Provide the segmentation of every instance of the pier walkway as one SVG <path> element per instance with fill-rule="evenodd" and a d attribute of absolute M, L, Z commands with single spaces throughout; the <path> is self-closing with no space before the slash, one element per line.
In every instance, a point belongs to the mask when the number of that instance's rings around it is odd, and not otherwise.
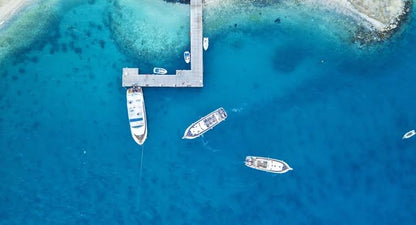
<path fill-rule="evenodd" d="M 147 74 L 139 74 L 139 68 L 123 68 L 122 81 L 122 87 L 129 87 L 135 85 L 142 87 L 203 87 L 203 31 L 202 14 L 203 0 L 190 0 L 190 26 L 191 62 L 190 60 L 191 70 L 176 70 L 176 74 L 165 75 Z"/>

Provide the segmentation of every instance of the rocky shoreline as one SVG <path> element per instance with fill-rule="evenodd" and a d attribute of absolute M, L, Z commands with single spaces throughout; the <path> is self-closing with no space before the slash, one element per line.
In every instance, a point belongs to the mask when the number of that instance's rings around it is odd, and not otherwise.
<path fill-rule="evenodd" d="M 392 35 L 396 33 L 402 27 L 403 23 L 407 21 L 411 12 L 412 6 L 413 4 L 411 0 L 405 0 L 404 3 L 403 9 L 400 14 L 396 15 L 392 20 L 390 20 L 388 24 L 381 28 L 377 28 L 369 29 L 363 26 L 358 29 L 355 34 L 354 38 L 354 42 L 361 44 L 367 44 L 384 41 L 392 37 Z"/>
<path fill-rule="evenodd" d="M 355 20 L 358 25 L 352 37 L 354 43 L 357 43 L 362 45 L 380 42 L 387 40 L 401 28 L 403 24 L 408 18 L 411 12 L 412 4 L 413 6 L 412 0 L 390 0 L 388 1 L 378 0 L 301 0 L 296 0 L 295 4 L 299 4 L 308 7 L 310 6 L 315 7 L 319 5 L 318 7 L 336 11 L 351 17 Z M 262 0 L 260 2 L 252 0 L 254 5 L 262 7 L 266 7 L 272 4 L 279 4 L 282 0 Z M 172 3 L 178 3 L 189 4 L 190 0 L 163 0 Z"/>

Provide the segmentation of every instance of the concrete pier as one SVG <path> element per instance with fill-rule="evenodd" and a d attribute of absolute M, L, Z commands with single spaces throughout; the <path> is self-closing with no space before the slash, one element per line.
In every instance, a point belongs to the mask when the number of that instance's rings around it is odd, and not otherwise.
<path fill-rule="evenodd" d="M 191 46 L 190 50 L 191 56 L 191 70 L 176 70 L 175 74 L 164 75 L 148 74 L 139 74 L 139 68 L 123 68 L 122 81 L 122 87 L 129 87 L 135 85 L 143 87 L 203 87 L 203 33 L 202 14 L 203 0 L 190 0 L 190 41 Z"/>

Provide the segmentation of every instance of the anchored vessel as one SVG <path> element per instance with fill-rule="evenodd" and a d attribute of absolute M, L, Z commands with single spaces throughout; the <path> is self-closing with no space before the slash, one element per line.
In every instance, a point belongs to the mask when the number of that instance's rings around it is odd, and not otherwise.
<path fill-rule="evenodd" d="M 254 156 L 247 156 L 245 161 L 245 165 L 251 168 L 267 172 L 276 173 L 285 173 L 290 170 L 293 170 L 288 164 L 281 160 L 280 160 L 269 158 Z"/>
<path fill-rule="evenodd" d="M 227 114 L 225 110 L 221 107 L 216 110 L 203 117 L 197 121 L 195 122 L 187 128 L 184 134 L 183 139 L 193 139 L 198 137 L 205 133 L 207 131 L 211 129 L 227 118 Z"/>
<path fill-rule="evenodd" d="M 126 98 L 127 96 L 127 102 L 128 116 L 130 125 L 131 133 L 133 138 L 139 145 L 143 144 L 147 137 L 147 126 L 145 106 L 144 102 L 143 93 L 141 87 L 134 86 L 131 88 L 127 89 Z"/>
<path fill-rule="evenodd" d="M 405 134 L 404 135 L 402 138 L 402 139 L 406 139 L 410 138 L 416 134 L 416 131 L 414 130 L 410 130 L 412 131 L 409 131 Z"/>
<path fill-rule="evenodd" d="M 190 54 L 190 52 L 189 51 L 185 51 L 184 54 L 184 59 L 186 63 L 189 63 L 191 59 Z"/>
<path fill-rule="evenodd" d="M 167 73 L 167 70 L 163 68 L 155 67 L 154 66 L 153 73 L 156 74 L 161 74 L 162 75 Z"/>
<path fill-rule="evenodd" d="M 208 49 L 209 45 L 209 41 L 208 37 L 204 37 L 203 40 L 203 47 L 205 51 Z"/>

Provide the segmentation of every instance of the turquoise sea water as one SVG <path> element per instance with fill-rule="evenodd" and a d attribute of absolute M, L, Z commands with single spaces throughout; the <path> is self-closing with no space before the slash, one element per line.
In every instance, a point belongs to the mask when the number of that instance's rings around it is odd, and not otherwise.
<path fill-rule="evenodd" d="M 149 130 L 148 139 L 142 149 L 131 138 L 126 112 L 125 91 L 121 86 L 121 67 L 136 67 L 149 73 L 154 65 L 165 65 L 170 70 L 188 68 L 181 56 L 189 43 L 188 6 L 148 0 L 92 1 L 73 1 L 71 5 L 50 0 L 30 8 L 0 33 L 2 64 L 0 70 L 0 224 L 300 224 L 414 224 L 416 220 L 415 200 L 416 176 L 414 165 L 416 161 L 416 139 L 402 140 L 402 134 L 416 127 L 415 85 L 416 81 L 416 36 L 413 13 L 405 28 L 390 41 L 368 48 L 352 44 L 342 24 L 332 25 L 314 14 L 292 14 L 296 7 L 263 6 L 226 18 L 227 13 L 209 5 L 205 11 L 206 35 L 210 37 L 210 48 L 204 55 L 204 88 L 144 88 Z M 230 114 L 227 120 L 198 140 L 181 140 L 184 130 L 190 124 L 221 105 Z M 248 169 L 242 164 L 246 155 L 266 156 L 287 161 L 295 169 L 281 176 Z M 43 16 L 49 20 L 26 26 L 30 13 Z M 276 17 L 281 18 L 281 24 L 273 23 Z M 161 14 L 171 19 L 159 19 Z"/>

